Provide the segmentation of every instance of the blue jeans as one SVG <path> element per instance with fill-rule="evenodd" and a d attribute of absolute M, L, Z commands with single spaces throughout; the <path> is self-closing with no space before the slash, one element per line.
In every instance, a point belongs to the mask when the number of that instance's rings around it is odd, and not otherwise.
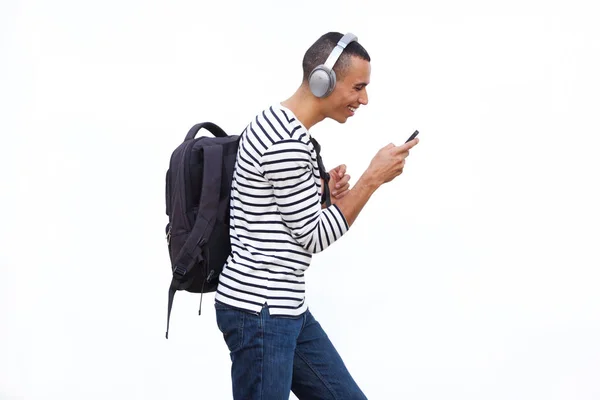
<path fill-rule="evenodd" d="M 216 319 L 230 352 L 232 363 L 231 371 L 233 396 L 235 400 L 288 400 L 290 395 L 290 390 L 301 400 L 320 399 L 318 400 L 333 399 L 349 400 L 366 398 L 351 376 L 338 353 L 322 328 L 309 311 L 297 317 L 270 316 L 266 306 L 257 314 L 236 309 L 216 302 Z"/>

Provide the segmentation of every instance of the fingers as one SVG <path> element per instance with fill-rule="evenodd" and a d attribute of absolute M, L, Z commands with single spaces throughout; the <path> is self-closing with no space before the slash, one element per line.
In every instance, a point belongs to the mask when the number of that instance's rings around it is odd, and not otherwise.
<path fill-rule="evenodd" d="M 413 147 L 419 143 L 419 138 L 416 138 L 400 146 L 396 146 L 395 151 L 398 152 L 404 152 L 408 151 L 413 148 Z"/>
<path fill-rule="evenodd" d="M 335 188 L 338 189 L 343 187 L 344 186 L 348 185 L 348 183 L 350 179 L 350 175 L 344 175 L 336 184 Z"/>
<path fill-rule="evenodd" d="M 338 173 L 338 177 L 341 179 L 343 178 L 346 173 L 346 170 L 347 168 L 345 164 L 339 165 L 336 169 Z"/>
<path fill-rule="evenodd" d="M 348 191 L 349 193 L 349 185 L 346 185 L 346 186 L 340 189 L 333 192 L 330 194 L 336 198 L 340 198 L 344 196 Z"/>
<path fill-rule="evenodd" d="M 341 179 L 345 175 L 346 171 L 347 168 L 345 164 L 342 164 L 329 171 L 330 175 L 332 175 L 337 179 Z"/>
<path fill-rule="evenodd" d="M 339 194 L 347 192 L 349 189 L 349 184 L 350 176 L 348 175 L 344 175 L 340 181 L 336 183 L 334 190 L 332 191 L 332 195 L 336 197 L 337 198 L 342 198 L 338 196 L 340 195 Z"/>
<path fill-rule="evenodd" d="M 402 159 L 404 159 L 409 156 L 409 150 L 413 148 L 416 144 L 418 144 L 419 139 L 415 137 L 415 139 L 400 146 L 398 146 L 394 149 L 392 151 L 395 157 L 399 157 Z"/>
<path fill-rule="evenodd" d="M 337 193 L 333 195 L 336 199 L 340 199 L 346 196 L 350 191 L 351 190 L 346 190 L 342 192 L 335 192 Z"/>

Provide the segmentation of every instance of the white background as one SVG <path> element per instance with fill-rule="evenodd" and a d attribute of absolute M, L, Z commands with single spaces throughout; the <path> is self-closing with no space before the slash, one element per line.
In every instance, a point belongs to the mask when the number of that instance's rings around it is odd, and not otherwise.
<path fill-rule="evenodd" d="M 598 146 L 600 98 L 600 30 L 593 2 L 517 1 L 326 2 L 230 1 L 3 1 L 0 6 L 0 165 L 1 177 L 0 236 L 0 399 L 230 399 L 229 354 L 214 321 L 213 294 L 204 296 L 201 316 L 197 315 L 199 295 L 176 294 L 169 341 L 164 336 L 170 272 L 165 240 L 164 179 L 170 155 L 194 123 L 209 120 L 236 135 L 263 106 L 286 99 L 300 85 L 302 55 L 326 31 L 354 32 L 373 58 L 369 105 L 343 125 L 327 120 L 311 130 L 321 143 L 328 168 L 345 162 L 355 182 L 380 146 L 402 142 L 417 128 L 422 141 L 411 153 L 403 176 L 379 189 L 348 234 L 327 251 L 316 256 L 307 275 L 309 306 L 337 347 L 354 376 L 370 399 L 600 399 L 600 235 Z"/>

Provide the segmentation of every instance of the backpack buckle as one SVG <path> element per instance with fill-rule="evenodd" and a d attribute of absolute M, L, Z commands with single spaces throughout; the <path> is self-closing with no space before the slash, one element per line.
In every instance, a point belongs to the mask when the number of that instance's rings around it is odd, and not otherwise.
<path fill-rule="evenodd" d="M 173 270 L 173 275 L 174 275 L 176 279 L 180 279 L 184 277 L 187 272 L 186 268 L 177 264 Z"/>

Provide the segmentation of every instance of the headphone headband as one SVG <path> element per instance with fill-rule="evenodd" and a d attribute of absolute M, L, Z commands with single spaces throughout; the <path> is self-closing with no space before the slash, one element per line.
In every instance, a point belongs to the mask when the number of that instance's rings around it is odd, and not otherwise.
<path fill-rule="evenodd" d="M 343 51 L 346 47 L 348 45 L 353 41 L 358 41 L 358 37 L 351 33 L 346 33 L 339 41 L 332 51 L 327 59 L 324 64 L 325 68 L 333 69 L 336 62 Z"/>

